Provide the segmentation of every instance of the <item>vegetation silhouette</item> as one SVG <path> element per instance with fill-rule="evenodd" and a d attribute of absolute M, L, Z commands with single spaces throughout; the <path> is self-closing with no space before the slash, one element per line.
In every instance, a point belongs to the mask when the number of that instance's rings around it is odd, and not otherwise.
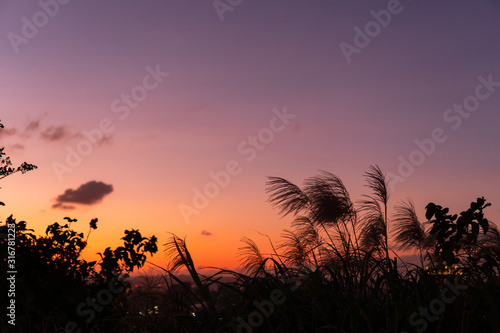
<path fill-rule="evenodd" d="M 354 204 L 340 178 L 326 171 L 305 180 L 302 188 L 280 177 L 269 177 L 267 188 L 270 203 L 276 207 L 282 216 L 293 215 L 292 229 L 284 231 L 282 239 L 276 246 L 271 242 L 272 253 L 266 256 L 252 239 L 244 237 L 238 255 L 245 272 L 222 270 L 205 277 L 197 271 L 185 240 L 173 235 L 165 245 L 165 253 L 170 265 L 163 269 L 168 291 L 177 290 L 174 296 L 165 292 L 165 300 L 175 298 L 175 303 L 161 303 L 160 312 L 150 318 L 148 332 L 176 331 L 181 332 L 363 332 L 500 332 L 500 322 L 497 316 L 500 304 L 500 234 L 495 224 L 485 219 L 482 211 L 490 205 L 480 197 L 459 215 L 448 215 L 449 210 L 433 203 L 428 204 L 425 210 L 425 223 L 420 220 L 411 199 L 395 205 L 392 218 L 388 216 L 389 199 L 387 178 L 378 166 L 371 166 L 365 175 L 370 193 Z M 396 249 L 410 251 L 418 256 L 420 264 L 406 263 L 397 256 Z M 180 268 L 186 268 L 191 278 L 188 282 L 176 276 Z M 223 280 L 230 275 L 232 280 Z"/>
<path fill-rule="evenodd" d="M 106 248 L 103 253 L 99 253 L 102 260 L 89 262 L 81 258 L 81 253 L 86 247 L 90 233 L 97 228 L 98 219 L 92 219 L 89 224 L 89 230 L 86 236 L 71 229 L 71 225 L 78 220 L 66 217 L 67 223 L 63 225 L 56 222 L 46 228 L 44 237 L 35 235 L 32 229 L 28 229 L 25 221 L 16 222 L 11 214 L 0 228 L 0 234 L 6 235 L 0 239 L 0 288 L 3 292 L 1 306 L 5 310 L 8 305 L 7 292 L 9 285 L 7 278 L 7 271 L 12 271 L 7 264 L 8 253 L 15 247 L 15 270 L 17 271 L 15 283 L 16 325 L 7 324 L 5 314 L 1 318 L 2 330 L 16 332 L 63 332 L 69 322 L 73 322 L 84 332 L 96 331 L 109 332 L 120 331 L 124 323 L 117 319 L 126 315 L 125 295 L 128 289 L 124 288 L 115 297 L 112 304 L 101 309 L 98 320 L 94 318 L 96 313 L 81 305 L 93 301 L 100 291 L 110 287 L 110 282 L 116 291 L 116 277 L 122 275 L 124 279 L 135 269 L 144 266 L 147 252 L 151 255 L 157 252 L 157 240 L 155 236 L 144 238 L 138 230 L 125 230 L 124 244 L 113 250 Z M 19 171 L 23 173 L 38 168 L 25 162 L 17 168 L 13 168 L 9 157 L 1 159 L 0 179 Z M 15 246 L 9 246 L 7 236 L 9 226 L 15 226 Z M 0 148 L 0 155 L 5 156 L 4 148 Z M 101 308 L 97 303 L 97 311 Z"/>
<path fill-rule="evenodd" d="M 73 332 L 392 332 L 500 332 L 500 234 L 496 225 L 484 217 L 484 211 L 490 204 L 480 197 L 459 214 L 450 215 L 448 209 L 430 202 L 425 208 L 425 219 L 420 219 L 411 200 L 396 203 L 392 216 L 388 215 L 390 204 L 387 178 L 378 166 L 371 166 L 364 175 L 370 192 L 354 203 L 340 178 L 326 171 L 305 180 L 302 187 L 280 177 L 269 177 L 267 183 L 269 201 L 281 215 L 293 217 L 291 228 L 283 231 L 282 238 L 276 244 L 268 237 L 273 253 L 265 254 L 252 239 L 243 236 L 238 255 L 243 270 L 216 269 L 207 275 L 199 271 L 184 239 L 172 234 L 164 245 L 165 267 L 151 264 L 159 269 L 160 274 L 144 274 L 131 285 L 126 278 L 133 270 L 145 266 L 147 256 L 158 252 L 156 237 L 144 238 L 138 230 L 125 230 L 124 245 L 113 250 L 109 247 L 100 253 L 100 262 L 88 262 L 81 258 L 91 232 L 97 228 L 97 218 L 90 221 L 88 234 L 78 233 L 70 227 L 77 220 L 66 217 L 67 223 L 48 225 L 44 236 L 36 236 L 24 221 L 16 222 L 12 215 L 5 222 L 16 225 L 16 292 L 17 320 L 12 332 Z M 7 290 L 6 273 L 7 241 L 0 238 L 1 291 Z M 109 289 L 120 289 L 109 302 L 98 304 L 100 294 Z M 416 255 L 418 263 L 405 262 L 397 254 L 396 249 Z M 0 226 L 0 233 L 6 232 L 7 226 Z M 80 308 L 86 314 L 82 316 L 75 311 Z M 2 316 L 4 331 L 8 327 Z"/>

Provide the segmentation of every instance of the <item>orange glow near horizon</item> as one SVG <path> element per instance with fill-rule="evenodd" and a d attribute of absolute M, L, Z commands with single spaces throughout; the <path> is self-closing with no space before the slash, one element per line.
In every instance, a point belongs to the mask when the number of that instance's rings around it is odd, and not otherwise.
<path fill-rule="evenodd" d="M 237 268 L 241 237 L 253 238 L 265 254 L 272 252 L 266 234 L 277 244 L 283 229 L 289 229 L 292 217 L 281 217 L 266 199 L 266 176 L 282 177 L 302 187 L 303 180 L 325 170 L 342 178 L 354 202 L 369 193 L 363 175 L 370 165 L 379 165 L 382 170 L 396 176 L 389 207 L 409 197 L 414 200 L 418 215 L 423 219 L 427 203 L 434 202 L 458 213 L 469 208 L 470 202 L 483 195 L 493 205 L 484 211 L 487 219 L 500 223 L 499 148 L 500 58 L 498 4 L 493 2 L 456 4 L 404 2 L 405 10 L 348 60 L 340 45 L 359 43 L 355 27 L 364 27 L 376 5 L 372 2 L 244 2 L 221 21 L 211 1 L 186 3 L 178 1 L 136 2 L 71 2 L 61 7 L 59 13 L 31 39 L 15 48 L 7 37 L 2 39 L 0 89 L 2 103 L 0 143 L 16 167 L 25 161 L 39 166 L 37 170 L 1 179 L 1 222 L 11 214 L 41 234 L 54 222 L 63 223 L 66 216 L 78 219 L 73 228 L 86 234 L 91 218 L 99 218 L 98 227 L 90 236 L 85 258 L 100 259 L 95 253 L 121 245 L 124 230 L 139 229 L 144 237 L 157 236 L 159 251 L 151 260 L 164 267 L 163 245 L 171 232 L 186 240 L 197 266 Z M 38 2 L 4 1 L 0 6 L 0 29 L 4 37 L 11 32 L 22 35 L 23 19 L 41 10 Z M 109 191 L 79 193 L 80 186 L 91 183 L 104 185 Z M 436 129 L 446 140 L 433 140 Z"/>

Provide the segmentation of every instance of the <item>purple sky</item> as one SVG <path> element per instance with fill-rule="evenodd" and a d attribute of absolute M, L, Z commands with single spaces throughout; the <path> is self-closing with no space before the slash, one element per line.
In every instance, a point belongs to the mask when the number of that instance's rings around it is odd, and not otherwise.
<path fill-rule="evenodd" d="M 499 160 L 500 83 L 485 87 L 480 78 L 500 82 L 500 3 L 496 1 L 377 1 L 245 1 L 222 14 L 222 22 L 212 1 L 72 1 L 59 7 L 53 18 L 40 13 L 43 9 L 37 1 L 9 1 L 0 3 L 0 95 L 3 124 L 16 132 L 0 138 L 16 164 L 26 160 L 40 167 L 27 175 L 8 177 L 2 183 L 2 201 L 6 202 L 2 219 L 12 213 L 41 231 L 47 225 L 69 214 L 83 222 L 97 216 L 101 222 L 88 253 L 95 253 L 121 237 L 124 228 L 137 228 L 164 241 L 169 231 L 187 237 L 202 265 L 233 265 L 241 236 L 260 237 L 255 231 L 265 232 L 277 240 L 281 229 L 289 228 L 289 219 L 281 219 L 265 200 L 265 176 L 281 176 L 299 184 L 322 168 L 342 177 L 355 200 L 365 191 L 362 174 L 372 163 L 397 176 L 401 158 L 422 162 L 393 189 L 392 204 L 411 196 L 422 216 L 429 200 L 461 211 L 480 195 L 494 203 L 485 216 L 500 221 Z M 179 208 L 183 205 L 193 207 L 194 188 L 202 189 L 213 180 L 208 173 L 221 171 L 234 159 L 242 170 L 187 223 Z M 92 181 L 112 185 L 114 190 L 92 205 L 77 205 L 71 212 L 52 207 L 59 195 Z M 249 138 L 261 132 L 284 107 L 295 117 L 250 160 L 237 147 L 250 148 Z M 54 165 L 66 165 L 67 151 L 84 145 L 85 133 L 97 128 L 104 118 L 111 129 L 71 171 L 63 173 L 54 171 Z M 372 35 L 367 46 L 358 48 L 348 62 L 340 46 L 342 42 L 355 46 L 355 28 L 376 27 L 371 11 L 378 12 L 392 8 L 391 20 Z M 149 76 L 147 96 L 127 111 L 113 112 L 113 105 L 127 109 L 121 95 L 141 91 L 146 76 L 156 68 L 170 74 L 157 81 Z M 429 156 L 419 153 L 415 140 L 428 141 L 437 127 L 447 140 L 436 144 Z M 466 101 L 479 103 L 465 116 L 447 110 Z M 25 36 L 35 18 L 40 23 L 35 36 Z M 482 100 L 475 98 L 477 88 Z"/>

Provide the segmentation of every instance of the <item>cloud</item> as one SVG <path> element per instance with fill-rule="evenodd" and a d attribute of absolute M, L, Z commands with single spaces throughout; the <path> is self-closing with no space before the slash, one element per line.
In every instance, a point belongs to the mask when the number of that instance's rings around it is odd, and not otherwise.
<path fill-rule="evenodd" d="M 40 133 L 41 137 L 46 140 L 51 141 L 56 141 L 64 139 L 68 137 L 69 136 L 68 131 L 65 126 L 50 126 L 46 128 Z"/>
<path fill-rule="evenodd" d="M 204 229 L 201 233 L 201 235 L 207 236 L 211 236 L 212 234 L 212 233 L 205 230 Z"/>
<path fill-rule="evenodd" d="M 33 120 L 28 123 L 22 131 L 21 128 L 18 132 L 18 137 L 24 139 L 29 138 L 34 134 L 38 134 L 41 130 L 40 122 L 43 117 L 44 119 L 44 115 L 41 116 L 37 118 L 39 118 L 40 119 Z"/>
<path fill-rule="evenodd" d="M 37 120 L 35 121 L 31 121 L 26 127 L 24 132 L 26 133 L 29 132 L 38 130 L 40 122 L 41 121 Z"/>
<path fill-rule="evenodd" d="M 90 182 L 83 184 L 76 190 L 72 189 L 66 189 L 64 193 L 60 195 L 55 199 L 56 203 L 51 207 L 53 208 L 66 209 L 64 210 L 74 209 L 75 207 L 71 205 L 65 205 L 65 203 L 74 203 L 88 205 L 92 205 L 97 203 L 101 201 L 106 195 L 110 194 L 113 190 L 113 186 L 99 181 L 90 181 Z"/>
<path fill-rule="evenodd" d="M 105 145 L 106 144 L 110 145 L 113 143 L 112 136 L 113 135 L 105 135 L 105 133 L 101 139 L 94 138 L 94 140 L 97 140 L 93 143 L 97 146 Z M 78 138 L 81 140 L 89 140 L 88 138 L 80 133 L 76 134 L 72 137 Z"/>
<path fill-rule="evenodd" d="M 22 150 L 26 147 L 24 145 L 16 143 L 17 144 L 9 145 L 8 147 L 10 151 Z"/>
<path fill-rule="evenodd" d="M 102 139 L 99 140 L 95 143 L 98 145 L 108 144 L 112 144 L 112 136 L 110 135 L 104 135 Z"/>
<path fill-rule="evenodd" d="M 4 129 L 0 129 L 0 138 L 2 138 L 15 135 L 17 134 L 17 130 L 14 128 L 2 128 Z"/>
<path fill-rule="evenodd" d="M 33 137 L 39 137 L 45 141 L 52 142 L 56 142 L 70 140 L 89 140 L 82 132 L 75 132 L 72 126 L 63 124 L 61 125 L 44 125 L 44 118 L 46 118 L 47 114 L 43 114 L 36 119 L 29 121 L 27 125 L 23 127 L 13 128 L 13 127 L 1 129 L 0 132 L 0 139 L 8 137 L 14 137 L 24 141 Z M 112 135 L 104 135 L 104 136 L 96 141 L 95 145 L 112 144 Z"/>
<path fill-rule="evenodd" d="M 71 210 L 75 209 L 75 207 L 70 205 L 65 205 L 61 203 L 57 203 L 53 205 L 52 208 L 58 208 L 64 210 Z"/>
<path fill-rule="evenodd" d="M 44 114 L 37 119 L 29 121 L 27 125 L 24 128 L 20 127 L 16 128 L 10 126 L 0 130 L 0 137 L 14 136 L 21 139 L 25 139 L 30 138 L 34 135 L 38 135 L 42 138 L 49 141 L 55 141 L 59 140 L 64 139 L 72 135 L 69 130 L 67 126 L 63 125 L 52 126 L 42 126 L 41 121 L 45 116 Z"/>

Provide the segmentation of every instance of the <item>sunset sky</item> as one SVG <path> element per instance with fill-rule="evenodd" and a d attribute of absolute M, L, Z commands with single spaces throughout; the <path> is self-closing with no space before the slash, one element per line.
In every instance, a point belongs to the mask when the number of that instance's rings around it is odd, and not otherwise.
<path fill-rule="evenodd" d="M 265 190 L 266 176 L 280 176 L 298 184 L 323 169 L 341 177 L 355 201 L 366 191 L 362 174 L 374 163 L 393 176 L 391 206 L 410 196 L 423 219 L 425 205 L 432 201 L 459 213 L 480 195 L 494 204 L 485 211 L 487 219 L 500 222 L 500 130 L 500 1 L 480 1 L 286 1 L 117 1 L 24 0 L 0 2 L 0 118 L 6 129 L 0 132 L 1 145 L 17 166 L 24 161 L 38 165 L 38 170 L 1 180 L 2 222 L 11 213 L 41 234 L 46 226 L 67 216 L 78 219 L 75 229 L 87 233 L 89 220 L 98 217 L 98 229 L 91 235 L 85 255 L 91 258 L 108 246 L 117 247 L 125 229 L 138 229 L 146 236 L 156 235 L 162 246 L 171 232 L 186 238 L 197 266 L 237 267 L 236 255 L 242 236 L 251 237 L 268 252 L 266 233 L 277 243 L 282 230 L 290 227 L 290 218 L 281 218 L 267 201 Z M 152 257 L 155 263 L 165 266 L 162 252 Z M 209 185 L 217 173 L 223 186 Z M 200 199 L 198 193 L 208 191 L 211 198 Z M 228 167 L 233 174 L 220 175 Z"/>

